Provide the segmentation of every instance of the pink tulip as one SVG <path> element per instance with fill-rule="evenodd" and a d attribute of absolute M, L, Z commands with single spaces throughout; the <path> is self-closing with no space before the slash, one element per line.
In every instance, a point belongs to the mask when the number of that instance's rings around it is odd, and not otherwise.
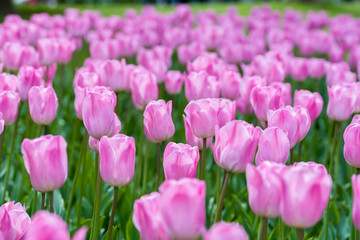
<path fill-rule="evenodd" d="M 206 71 L 202 71 L 198 72 L 194 72 L 190 73 L 187 77 L 185 74 L 185 94 L 186 98 L 188 101 L 200 99 L 205 98 L 215 98 L 219 97 L 220 91 L 219 83 L 218 82 L 214 76 L 208 75 Z"/>
<path fill-rule="evenodd" d="M 276 89 L 280 89 L 282 93 L 283 99 L 285 105 L 291 105 L 292 103 L 292 99 L 291 84 L 289 83 L 277 82 L 273 82 L 273 83 L 269 85 L 276 88 Z"/>
<path fill-rule="evenodd" d="M 287 133 L 281 129 L 277 127 L 270 127 L 266 128 L 260 138 L 259 143 L 258 150 L 256 156 L 256 165 L 260 165 L 262 162 L 267 161 L 286 164 L 287 159 L 289 154 L 290 148 L 290 142 L 288 138 Z"/>
<path fill-rule="evenodd" d="M 222 129 L 217 129 L 215 137 L 214 155 L 215 161 L 217 165 L 229 172 L 241 173 L 245 171 L 246 165 L 253 162 L 256 149 L 262 132 L 261 128 L 252 126 L 253 125 L 241 120 L 235 120 L 227 123 Z"/>
<path fill-rule="evenodd" d="M 175 131 L 175 127 L 171 117 L 172 107 L 172 100 L 167 103 L 163 100 L 159 100 L 157 101 L 152 101 L 148 103 L 145 109 L 143 116 L 144 128 L 145 134 L 148 140 L 156 143 L 163 142 L 169 139 L 173 136 Z"/>
<path fill-rule="evenodd" d="M 59 51 L 59 46 L 57 41 L 55 40 L 57 39 L 49 38 L 40 38 L 37 43 L 37 47 L 39 54 L 40 63 L 44 65 L 51 65 L 57 63 Z"/>
<path fill-rule="evenodd" d="M 61 64 L 66 64 L 70 62 L 71 58 L 73 53 L 76 48 L 75 43 L 72 39 L 63 37 L 57 39 L 58 46 L 59 52 L 58 50 L 57 62 Z"/>
<path fill-rule="evenodd" d="M 129 184 L 133 177 L 135 168 L 135 140 L 131 137 L 121 134 L 117 134 L 110 138 L 106 136 L 102 137 L 100 141 L 99 149 L 100 155 L 100 173 L 102 178 L 107 184 L 118 187 L 123 186 Z"/>
<path fill-rule="evenodd" d="M 307 62 L 308 73 L 310 77 L 317 79 L 319 79 L 325 75 L 327 67 L 328 62 L 324 59 L 318 58 L 309 58 Z"/>
<path fill-rule="evenodd" d="M 4 123 L 5 121 L 5 126 L 9 126 L 10 125 L 16 120 L 18 112 L 18 105 L 20 101 L 20 97 L 18 93 L 13 91 L 1 91 L 0 94 L 0 111 L 3 115 Z"/>
<path fill-rule="evenodd" d="M 164 77 L 165 87 L 166 91 L 170 94 L 174 95 L 180 93 L 182 88 L 183 82 L 183 76 L 180 71 L 176 71 L 172 70 L 167 72 Z"/>
<path fill-rule="evenodd" d="M 273 87 L 254 87 L 252 91 L 251 90 L 250 101 L 251 105 L 255 112 L 256 117 L 260 120 L 265 121 L 267 120 L 267 114 L 268 110 L 275 110 L 283 106 L 284 106 L 284 102 L 282 92 L 281 90 Z"/>
<path fill-rule="evenodd" d="M 46 135 L 32 140 L 28 139 L 24 139 L 21 146 L 25 167 L 30 177 L 31 182 L 34 189 L 41 192 L 50 192 L 60 188 L 67 178 L 68 170 L 68 163 L 66 150 L 67 146 L 65 139 L 61 136 Z"/>
<path fill-rule="evenodd" d="M 66 240 L 70 240 L 70 236 L 66 222 L 59 216 L 55 214 L 44 211 L 38 211 L 32 218 L 32 222 L 29 228 L 24 237 L 24 240 Z M 81 227 L 75 234 L 72 240 L 85 240 L 86 237 L 87 227 Z"/>
<path fill-rule="evenodd" d="M 172 239 L 166 231 L 164 226 L 165 224 L 163 220 L 160 215 L 159 208 L 160 194 L 156 192 L 147 195 L 141 196 L 139 200 L 135 200 L 132 220 L 137 230 L 139 231 L 141 239 L 146 240 L 170 240 Z"/>
<path fill-rule="evenodd" d="M 21 203 L 15 203 L 14 201 L 8 202 L 4 204 L 0 207 L 0 233 L 2 233 L 4 240 L 20 240 L 31 224 L 31 220 L 29 216 L 26 212 L 25 206 L 22 206 Z"/>
<path fill-rule="evenodd" d="M 252 211 L 257 215 L 262 217 L 273 218 L 278 217 L 280 213 L 284 189 L 285 187 L 280 174 L 278 173 L 276 168 L 282 168 L 282 166 L 272 162 L 266 161 L 257 167 L 256 167 L 249 163 L 246 168 L 246 177 L 247 187 L 249 195 L 249 203 Z"/>
<path fill-rule="evenodd" d="M 47 125 L 51 123 L 55 118 L 58 105 L 58 100 L 55 92 L 52 87 L 47 88 L 34 86 L 29 91 L 29 110 L 31 117 L 36 124 L 43 125 Z"/>
<path fill-rule="evenodd" d="M 0 111 L 0 136 L 2 134 L 4 130 L 5 122 L 3 118 L 3 115 Z"/>
<path fill-rule="evenodd" d="M 131 91 L 133 102 L 136 108 L 141 110 L 145 108 L 146 104 L 152 100 L 157 100 L 159 92 L 155 75 L 149 72 L 143 71 L 136 75 L 136 76 L 130 83 L 131 87 Z"/>
<path fill-rule="evenodd" d="M 347 86 L 335 85 L 331 87 L 328 87 L 328 90 L 329 100 L 327 108 L 327 114 L 330 119 L 337 121 L 344 121 L 349 118 L 354 111 L 357 98 L 356 90 Z"/>
<path fill-rule="evenodd" d="M 236 222 L 232 223 L 218 222 L 213 225 L 210 229 L 204 236 L 203 240 L 217 240 L 221 239 L 232 240 L 248 240 L 249 238 L 246 232 L 242 226 Z"/>
<path fill-rule="evenodd" d="M 294 105 L 299 105 L 305 107 L 308 111 L 312 123 L 316 120 L 321 113 L 323 106 L 323 100 L 321 96 L 317 91 L 313 93 L 307 90 L 295 90 L 294 101 Z"/>
<path fill-rule="evenodd" d="M 0 91 L 8 90 L 11 91 L 17 91 L 18 83 L 18 77 L 14 75 L 7 73 L 0 73 Z"/>
<path fill-rule="evenodd" d="M 128 85 L 126 77 L 126 63 L 124 58 L 121 62 L 117 60 L 107 60 L 102 63 L 99 67 L 99 68 L 98 72 L 101 79 L 105 84 L 105 85 L 110 87 L 113 91 L 117 92 L 125 90 L 128 90 Z"/>
<path fill-rule="evenodd" d="M 292 166 L 281 172 L 285 185 L 285 189 L 283 193 L 283 201 L 281 211 L 281 216 L 286 225 L 297 228 L 302 229 L 308 228 L 313 226 L 320 220 L 327 205 L 330 195 L 332 183 L 331 176 L 327 173 L 326 169 L 323 165 L 312 162 L 299 162 L 301 163 L 296 163 Z"/>
<path fill-rule="evenodd" d="M 196 146 L 201 150 L 203 149 L 203 139 L 195 136 L 190 126 L 190 124 L 186 116 L 184 115 L 183 115 L 185 130 L 185 134 L 186 142 L 193 147 Z M 212 145 L 212 138 L 208 138 L 206 141 L 206 146 L 207 148 Z"/>
<path fill-rule="evenodd" d="M 358 142 L 358 141 L 360 134 L 360 122 L 357 122 L 349 124 L 345 130 L 343 137 L 344 139 L 344 157 L 347 163 L 351 166 L 358 168 L 360 168 L 360 146 Z"/>
<path fill-rule="evenodd" d="M 236 103 L 228 99 L 220 98 L 216 100 L 219 102 L 218 114 L 217 115 L 218 121 L 217 125 L 218 125 L 220 129 L 223 126 L 228 122 L 235 120 L 236 110 Z"/>
<path fill-rule="evenodd" d="M 352 219 L 355 226 L 359 231 L 360 227 L 360 176 L 354 174 L 351 179 L 352 180 L 353 196 L 352 215 Z"/>
<path fill-rule="evenodd" d="M 305 58 L 291 58 L 288 67 L 289 67 L 289 71 L 291 76 L 294 80 L 304 82 L 308 75 L 308 67 L 307 62 Z"/>
<path fill-rule="evenodd" d="M 222 97 L 227 98 L 233 100 L 235 100 L 240 97 L 240 83 L 242 80 L 240 74 L 236 72 L 231 71 L 227 71 L 223 73 L 221 79 L 220 77 L 221 93 Z"/>
<path fill-rule="evenodd" d="M 100 77 L 97 73 L 93 72 L 92 72 L 87 68 L 81 68 L 76 71 L 73 84 L 74 88 L 77 86 L 82 87 L 80 88 L 90 87 L 94 87 L 102 84 L 101 83 Z"/>
<path fill-rule="evenodd" d="M 36 86 L 43 86 L 44 84 L 43 79 L 42 81 L 41 71 L 32 67 L 28 66 L 25 66 L 20 68 L 18 75 L 18 82 L 17 87 L 20 97 L 22 101 L 27 101 L 28 99 L 28 93 L 31 87 Z"/>
<path fill-rule="evenodd" d="M 18 42 L 6 42 L 3 47 L 2 54 L 2 60 L 4 64 L 4 68 L 6 69 L 13 70 L 17 70 L 22 66 L 37 66 L 39 63 L 39 55 L 35 49 L 34 47 L 26 45 L 22 43 Z"/>
<path fill-rule="evenodd" d="M 337 44 L 333 44 L 333 47 L 332 45 L 329 51 L 329 55 L 330 61 L 335 63 L 343 61 L 344 57 L 344 52 Z"/>
<path fill-rule="evenodd" d="M 77 85 L 74 89 L 75 94 L 74 107 L 77 118 L 78 118 L 81 120 L 83 119 L 82 114 L 82 109 L 83 103 L 88 91 L 87 88 L 82 88 L 78 86 Z"/>
<path fill-rule="evenodd" d="M 192 178 L 196 177 L 197 168 L 197 164 L 199 160 L 199 151 L 197 146 L 193 147 L 187 144 L 183 144 L 181 143 L 177 144 L 171 141 L 166 147 L 164 151 L 163 164 L 165 176 L 166 179 L 173 179 L 177 180 L 183 178 Z"/>
<path fill-rule="evenodd" d="M 99 139 L 103 136 L 111 136 L 114 134 L 116 126 L 116 120 L 117 116 L 114 112 L 114 106 L 111 100 L 112 98 L 107 97 L 106 95 L 95 92 L 89 92 L 85 98 L 83 102 L 82 113 L 84 124 L 86 128 L 90 135 L 94 138 Z"/>
<path fill-rule="evenodd" d="M 201 181 L 195 178 L 184 178 L 179 180 L 167 180 L 159 187 L 160 194 L 159 207 L 159 211 L 164 223 L 166 231 L 170 234 L 171 237 L 181 240 L 192 239 L 197 239 L 205 229 L 205 222 L 206 218 L 205 207 L 206 185 L 204 181 Z"/>
<path fill-rule="evenodd" d="M 290 142 L 290 148 L 293 148 L 297 142 L 301 141 L 306 135 L 310 128 L 311 123 L 309 114 L 308 114 L 306 109 L 298 105 L 294 107 L 287 106 L 274 111 L 268 111 L 268 127 L 277 127 L 281 129 L 287 133 L 288 138 Z"/>
<path fill-rule="evenodd" d="M 217 113 L 218 115 L 219 104 L 217 99 L 199 99 L 201 100 L 192 101 L 187 105 L 184 111 L 187 119 L 192 131 L 196 137 L 201 138 L 209 138 L 215 136 L 215 128 L 218 124 L 218 120 Z"/>
<path fill-rule="evenodd" d="M 328 86 L 337 85 L 337 84 L 341 84 L 344 82 L 352 82 L 356 81 L 351 74 L 346 74 L 346 72 L 349 72 L 350 68 L 347 62 L 341 62 L 339 63 L 329 63 L 327 68 L 326 75 L 326 82 Z M 346 76 L 349 77 L 349 75 L 351 79 L 347 79 Z"/>

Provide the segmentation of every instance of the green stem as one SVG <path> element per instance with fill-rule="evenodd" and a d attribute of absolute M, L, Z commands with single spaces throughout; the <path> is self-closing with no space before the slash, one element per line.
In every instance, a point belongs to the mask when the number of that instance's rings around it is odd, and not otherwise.
<path fill-rule="evenodd" d="M 280 227 L 279 225 L 280 233 L 280 240 L 283 240 L 284 238 L 284 224 L 280 216 L 279 219 L 279 223 Z"/>
<path fill-rule="evenodd" d="M 41 210 L 44 210 L 45 208 L 45 193 L 42 192 L 41 195 L 42 196 L 41 203 Z"/>
<path fill-rule="evenodd" d="M 332 171 L 334 162 L 334 157 L 337 143 L 337 139 L 338 125 L 339 125 L 338 122 L 335 122 L 334 131 L 333 139 L 333 143 L 331 155 L 329 166 L 329 169 L 328 170 L 330 175 L 332 175 Z"/>
<path fill-rule="evenodd" d="M 34 191 L 33 206 L 32 213 L 31 211 L 31 216 L 33 216 L 35 214 L 37 206 L 37 199 L 38 193 L 35 189 Z"/>
<path fill-rule="evenodd" d="M 96 185 L 95 200 L 94 204 L 93 223 L 93 233 L 91 237 L 90 235 L 90 238 L 95 240 L 99 239 L 99 229 L 100 225 L 99 221 L 100 213 L 100 208 L 101 192 L 101 188 L 102 182 L 99 169 L 99 155 L 100 154 L 96 153 L 96 168 L 97 172 L 95 173 L 97 174 L 96 181 L 97 179 Z"/>
<path fill-rule="evenodd" d="M 143 169 L 143 173 L 142 190 L 142 195 L 144 195 L 146 191 L 147 176 L 148 168 L 148 163 L 149 147 L 149 142 L 150 141 L 146 140 L 145 153 L 144 165 Z"/>
<path fill-rule="evenodd" d="M 220 167 L 218 167 L 218 171 L 217 182 L 217 194 L 216 198 L 217 202 L 219 202 L 221 189 L 221 179 L 222 171 L 221 173 L 222 168 Z"/>
<path fill-rule="evenodd" d="M 215 219 L 215 222 L 217 222 L 221 220 L 221 215 L 224 201 L 227 187 L 230 180 L 231 174 L 230 172 L 226 171 L 225 170 L 224 180 L 222 188 L 220 197 L 219 202 Z"/>
<path fill-rule="evenodd" d="M 60 110 L 62 105 L 63 101 L 63 98 L 65 86 L 66 77 L 65 64 L 59 64 L 61 77 L 60 82 L 60 93 L 59 100 Z"/>
<path fill-rule="evenodd" d="M 41 125 L 41 129 L 40 136 L 43 136 L 45 133 L 45 128 L 46 126 L 45 125 Z"/>
<path fill-rule="evenodd" d="M 298 156 L 297 161 L 300 162 L 301 160 L 301 153 L 302 145 L 302 141 L 300 141 L 298 145 L 299 145 L 298 148 Z"/>
<path fill-rule="evenodd" d="M 70 194 L 70 195 L 66 212 L 66 216 L 65 218 L 67 223 L 69 221 L 71 206 L 72 206 L 72 202 L 75 192 L 76 187 L 80 173 L 80 169 L 83 161 L 82 162 L 83 156 L 83 152 L 84 152 L 87 145 L 87 132 L 86 130 L 83 139 L 81 148 L 80 153 L 79 161 L 77 161 L 77 165 L 76 167 L 74 179 Z"/>
<path fill-rule="evenodd" d="M 18 113 L 17 117 L 15 121 L 14 129 L 11 143 L 9 155 L 8 161 L 7 172 L 6 170 L 5 181 L 4 186 L 2 199 L 2 203 L 5 203 L 6 190 L 7 190 L 10 173 L 10 169 L 11 165 L 12 157 L 15 144 L 16 137 L 17 133 L 21 110 L 23 105 L 23 104 L 22 100 L 19 105 Z"/>
<path fill-rule="evenodd" d="M 109 224 L 108 231 L 107 240 L 110 240 L 112 236 L 112 231 L 114 219 L 115 214 L 116 210 L 117 197 L 118 193 L 118 187 L 115 186 L 114 189 L 114 197 L 112 207 L 110 219 Z"/>
<path fill-rule="evenodd" d="M 134 185 L 133 194 L 133 202 L 137 196 L 137 191 L 140 185 L 141 181 L 141 174 L 143 166 L 142 159 L 142 153 L 144 134 L 144 129 L 143 118 L 141 118 L 140 138 L 140 139 L 137 151 L 138 153 L 138 160 L 137 165 L 139 170 L 137 172 L 136 181 Z"/>
<path fill-rule="evenodd" d="M 54 212 L 53 199 L 53 191 L 52 191 L 48 193 L 49 201 L 50 204 L 48 205 L 50 205 L 49 210 L 52 214 Z"/>
<path fill-rule="evenodd" d="M 3 151 L 4 139 L 6 126 L 4 126 L 4 129 L 1 135 L 0 136 L 0 172 L 1 170 L 2 154 Z"/>
<path fill-rule="evenodd" d="M 355 239 L 358 240 L 359 240 L 359 230 L 356 229 L 355 234 Z"/>
<path fill-rule="evenodd" d="M 123 123 L 122 130 L 123 128 L 125 132 L 127 124 L 129 117 L 129 113 L 131 105 L 132 100 L 131 98 L 131 94 L 129 94 L 129 99 L 128 97 L 125 113 L 125 118 Z"/>
<path fill-rule="evenodd" d="M 156 185 L 156 189 L 158 189 L 160 181 L 161 175 L 160 177 L 161 173 L 161 151 L 162 153 L 161 147 L 161 143 L 157 143 L 157 172 Z"/>
<path fill-rule="evenodd" d="M 85 129 L 84 138 L 86 139 L 83 143 L 84 154 L 82 160 L 81 159 L 83 167 L 82 168 L 82 175 L 80 184 L 80 188 L 79 199 L 77 202 L 77 207 L 76 205 L 77 211 L 77 228 L 79 228 L 80 224 L 80 217 L 81 213 L 82 199 L 84 187 L 85 175 L 87 160 L 87 156 L 88 144 L 87 144 L 89 136 L 87 131 Z"/>
<path fill-rule="evenodd" d="M 294 161 L 294 149 L 293 147 L 290 151 L 290 165 L 293 165 Z"/>
<path fill-rule="evenodd" d="M 304 229 L 297 229 L 297 239 L 299 240 L 303 240 L 304 236 Z"/>
<path fill-rule="evenodd" d="M 261 220 L 261 224 L 260 231 L 259 240 L 263 240 L 267 239 L 267 232 L 268 218 L 264 217 L 263 216 Z"/>
<path fill-rule="evenodd" d="M 200 180 L 204 180 L 205 178 L 205 171 L 206 167 L 205 169 L 206 161 L 206 138 L 203 138 L 203 146 L 201 159 L 200 166 Z"/>

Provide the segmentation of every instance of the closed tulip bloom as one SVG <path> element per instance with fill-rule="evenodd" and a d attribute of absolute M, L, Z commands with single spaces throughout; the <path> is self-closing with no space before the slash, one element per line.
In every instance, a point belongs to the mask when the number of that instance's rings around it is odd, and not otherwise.
<path fill-rule="evenodd" d="M 231 71 L 227 71 L 223 73 L 220 79 L 221 87 L 221 96 L 232 100 L 236 100 L 240 95 L 240 83 L 242 80 L 240 74 L 236 72 Z"/>
<path fill-rule="evenodd" d="M 298 140 L 299 142 L 303 140 L 307 134 L 311 126 L 311 119 L 307 109 L 299 105 L 295 105 L 294 108 L 294 109 L 297 114 L 299 119 L 300 119 L 299 132 L 299 138 Z"/>
<path fill-rule="evenodd" d="M 46 88 L 34 86 L 29 91 L 29 111 L 32 118 L 34 122 L 40 125 L 47 125 L 51 123 L 55 118 L 58 105 L 58 100 L 55 92 L 53 88 L 51 87 Z"/>
<path fill-rule="evenodd" d="M 285 105 L 291 105 L 292 103 L 292 99 L 291 84 L 289 83 L 277 82 L 273 82 L 273 83 L 269 85 L 271 86 L 281 90 L 282 91 L 283 99 Z"/>
<path fill-rule="evenodd" d="M 201 181 L 195 178 L 185 178 L 178 180 L 167 180 L 159 188 L 160 195 L 159 206 L 159 211 L 162 219 L 163 219 L 166 231 L 170 234 L 171 237 L 181 240 L 192 239 L 197 239 L 205 229 L 205 224 L 206 218 L 205 207 L 206 185 L 204 181 Z"/>
<path fill-rule="evenodd" d="M 163 164 L 165 176 L 166 179 L 173 179 L 177 180 L 183 178 L 192 178 L 196 177 L 197 165 L 199 158 L 199 151 L 197 146 L 193 147 L 187 144 L 178 143 L 170 142 L 166 147 L 164 151 Z"/>
<path fill-rule="evenodd" d="M 83 102 L 82 113 L 84 124 L 90 136 L 94 138 L 99 139 L 103 136 L 111 136 L 114 134 L 116 125 L 114 115 L 114 105 L 110 102 L 108 97 L 102 94 L 94 92 L 90 92 L 92 93 L 88 93 Z"/>
<path fill-rule="evenodd" d="M 20 101 L 20 97 L 18 93 L 13 91 L 1 91 L 0 94 L 0 111 L 3 115 L 5 126 L 9 126 L 10 125 L 16 120 L 18 112 L 18 105 Z"/>
<path fill-rule="evenodd" d="M 252 91 L 251 90 L 250 101 L 251 105 L 254 110 L 256 116 L 259 120 L 263 121 L 267 121 L 267 114 L 268 110 L 275 110 L 283 106 L 284 106 L 284 102 L 282 92 L 281 90 L 274 87 L 254 87 Z"/>
<path fill-rule="evenodd" d="M 28 66 L 25 66 L 20 68 L 18 75 L 18 82 L 17 87 L 20 97 L 22 101 L 27 101 L 28 99 L 28 93 L 31 87 L 36 86 L 43 86 L 44 84 L 43 80 L 42 79 L 41 71 L 32 67 Z"/>
<path fill-rule="evenodd" d="M 304 107 L 307 109 L 312 123 L 316 120 L 321 113 L 323 106 L 323 100 L 321 96 L 317 91 L 313 93 L 307 90 L 301 90 L 303 89 L 299 90 L 295 90 L 294 101 L 294 105 L 299 105 Z"/>
<path fill-rule="evenodd" d="M 249 163 L 246 168 L 246 177 L 247 187 L 249 195 L 249 203 L 252 210 L 255 214 L 262 217 L 273 218 L 278 217 L 280 214 L 284 188 L 285 187 L 280 174 L 278 173 L 276 168 L 283 168 L 275 163 L 266 161 L 257 167 L 256 167 Z"/>
<path fill-rule="evenodd" d="M 194 72 L 190 73 L 187 77 L 185 74 L 185 94 L 186 98 L 188 101 L 200 99 L 205 98 L 215 98 L 219 97 L 220 93 L 220 88 L 219 83 L 216 78 L 215 76 L 209 75 L 208 74 L 208 73 L 204 71 L 199 71 L 201 72 Z"/>
<path fill-rule="evenodd" d="M 164 77 L 165 87 L 166 91 L 170 94 L 174 94 L 173 95 L 180 93 L 181 91 L 184 79 L 182 73 L 179 71 L 171 70 L 166 73 Z"/>
<path fill-rule="evenodd" d="M 262 162 L 267 161 L 285 164 L 287 160 L 290 150 L 290 142 L 288 138 L 287 133 L 277 127 L 270 127 L 265 129 L 259 140 L 258 150 L 256 156 L 256 165 L 260 165 Z"/>
<path fill-rule="evenodd" d="M 320 220 L 327 205 L 330 197 L 332 182 L 331 176 L 327 173 L 326 169 L 323 165 L 312 162 L 301 162 L 295 164 L 284 171 L 282 171 L 282 175 L 285 185 L 285 189 L 283 193 L 283 198 L 281 212 L 281 217 L 286 225 L 300 229 L 308 228 L 313 226 Z"/>
<path fill-rule="evenodd" d="M 32 218 L 32 222 L 28 230 L 24 236 L 24 240 L 71 240 L 70 236 L 66 222 L 59 216 L 55 214 L 44 211 L 38 211 Z M 75 234 L 72 240 L 85 240 L 86 236 L 87 228 L 82 226 Z"/>
<path fill-rule="evenodd" d="M 222 129 L 217 129 L 215 137 L 214 155 L 215 161 L 217 165 L 229 172 L 238 173 L 246 172 L 245 171 L 247 163 L 252 163 L 254 159 L 256 149 L 262 132 L 261 128 L 252 126 L 253 125 L 241 120 L 235 120 L 227 123 Z"/>
<path fill-rule="evenodd" d="M 218 124 L 219 128 L 220 128 L 226 124 L 228 122 L 235 120 L 236 110 L 236 104 L 235 102 L 228 99 L 220 98 L 216 100 L 219 102 L 219 107 L 217 116 L 218 120 Z"/>
<path fill-rule="evenodd" d="M 353 196 L 352 215 L 352 219 L 355 226 L 359 231 L 360 227 L 360 175 L 356 175 L 354 174 L 351 179 L 352 180 Z"/>
<path fill-rule="evenodd" d="M 329 100 L 327 108 L 327 114 L 330 119 L 337 121 L 344 121 L 348 119 L 352 114 L 354 111 L 357 98 L 356 91 L 356 90 L 347 86 L 335 85 L 331 87 L 328 87 L 328 90 Z"/>
<path fill-rule="evenodd" d="M 77 85 L 74 89 L 75 96 L 74 103 L 74 107 L 77 118 L 81 120 L 83 119 L 82 114 L 82 108 L 84 100 L 87 94 L 88 90 L 87 88 L 82 88 L 78 86 Z"/>
<path fill-rule="evenodd" d="M 185 137 L 187 144 L 188 144 L 194 147 L 195 146 L 197 146 L 201 151 L 203 148 L 203 139 L 196 137 L 193 132 L 189 122 L 186 116 L 184 115 L 183 115 L 185 130 Z M 207 148 L 212 145 L 212 138 L 208 138 L 206 144 Z"/>
<path fill-rule="evenodd" d="M 231 223 L 221 222 L 219 222 L 214 224 L 204 236 L 204 240 L 217 240 L 221 239 L 232 240 L 248 240 L 249 238 L 246 232 L 243 227 L 239 224 L 235 222 Z"/>
<path fill-rule="evenodd" d="M 13 200 L 12 202 L 8 202 L 4 204 L 0 207 L 0 233 L 2 233 L 4 240 L 20 240 L 28 229 L 31 223 L 31 220 L 29 216 L 26 211 L 25 206 L 22 206 L 21 203 L 15 203 Z"/>
<path fill-rule="evenodd" d="M 143 116 L 144 128 L 145 134 L 148 140 L 152 142 L 157 143 L 165 141 L 173 136 L 175 131 L 175 127 L 171 117 L 172 107 L 172 100 L 167 103 L 163 100 L 159 100 L 157 101 L 152 101 L 148 103 L 145 109 Z"/>
<path fill-rule="evenodd" d="M 124 86 L 125 79 L 125 71 L 126 65 L 124 58 L 121 62 L 117 60 L 105 60 L 100 66 L 98 72 L 101 79 L 105 84 L 105 85 L 110 87 L 113 91 L 118 92 L 124 90 L 126 90 L 126 86 Z"/>
<path fill-rule="evenodd" d="M 76 45 L 73 39 L 63 37 L 57 39 L 58 47 L 59 48 L 57 62 L 61 64 L 65 64 L 69 62 L 70 62 L 71 58 L 73 53 L 76 48 Z"/>
<path fill-rule="evenodd" d="M 68 170 L 68 163 L 66 150 L 67 146 L 65 139 L 61 136 L 46 135 L 35 139 L 24 139 L 21 146 L 25 167 L 30 177 L 31 182 L 34 189 L 41 192 L 49 192 L 60 188 L 67 178 Z"/>
<path fill-rule="evenodd" d="M 99 149 L 100 157 L 100 173 L 102 178 L 107 184 L 118 187 L 123 186 L 129 184 L 133 177 L 135 168 L 135 142 L 134 138 L 121 134 L 117 134 L 110 138 L 106 136 L 102 137 L 100 141 Z"/>
<path fill-rule="evenodd" d="M 102 82 L 101 82 L 99 74 L 94 72 L 90 72 L 90 70 L 86 68 L 81 68 L 76 71 L 73 84 L 74 88 L 77 86 L 82 87 L 80 88 L 90 87 L 94 87 L 100 85 L 101 85 Z"/>
<path fill-rule="evenodd" d="M 326 72 L 328 62 L 324 59 L 318 58 L 311 58 L 307 60 L 308 73 L 310 77 L 318 79 L 324 76 Z"/>
<path fill-rule="evenodd" d="M 219 106 L 217 99 L 199 99 L 201 100 L 192 101 L 187 105 L 184 111 L 189 124 L 195 136 L 199 138 L 207 138 L 215 136 L 215 128 L 218 124 L 218 117 L 217 117 Z"/>
<path fill-rule="evenodd" d="M 155 75 L 149 72 L 142 72 L 138 74 L 137 74 L 135 78 L 130 82 L 131 87 L 131 91 L 133 102 L 136 108 L 141 110 L 144 109 L 148 102 L 152 100 L 157 100 L 159 92 Z"/>
<path fill-rule="evenodd" d="M 18 83 L 18 77 L 14 75 L 7 73 L 0 73 L 0 91 L 8 90 L 11 91 L 17 91 Z"/>
<path fill-rule="evenodd" d="M 346 128 L 343 136 L 344 140 L 344 157 L 347 163 L 351 166 L 358 168 L 360 168 L 360 144 L 358 140 L 360 136 L 360 124 L 358 121 L 347 126 L 347 128 Z"/>
<path fill-rule="evenodd" d="M 57 41 L 55 40 L 57 39 L 49 38 L 40 38 L 37 43 L 37 47 L 39 54 L 39 59 L 41 64 L 46 65 L 51 65 L 55 63 L 57 63 L 59 51 L 59 46 Z"/>
<path fill-rule="evenodd" d="M 139 200 L 135 200 L 133 213 L 132 220 L 137 230 L 139 231 L 141 239 L 146 240 L 170 240 L 172 239 L 165 229 L 163 220 L 160 215 L 159 210 L 159 205 L 160 195 L 157 191 L 147 195 L 141 196 Z"/>

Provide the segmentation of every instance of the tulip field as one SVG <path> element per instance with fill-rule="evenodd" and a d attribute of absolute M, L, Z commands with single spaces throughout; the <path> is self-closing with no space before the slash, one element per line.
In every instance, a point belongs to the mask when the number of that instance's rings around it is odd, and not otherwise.
<path fill-rule="evenodd" d="M 360 156 L 360 18 L 333 8 L 328 12 L 289 8 L 279 11 L 268 5 L 250 6 L 248 15 L 241 15 L 236 7 L 229 7 L 221 13 L 181 4 L 160 12 L 153 6 L 144 6 L 140 9 L 126 8 L 121 13 L 104 14 L 97 10 L 66 8 L 61 14 L 33 13 L 29 17 L 13 14 L 5 16 L 0 28 L 0 240 L 94 240 L 126 239 L 161 240 L 322 239 L 359 240 L 360 220 Z"/>

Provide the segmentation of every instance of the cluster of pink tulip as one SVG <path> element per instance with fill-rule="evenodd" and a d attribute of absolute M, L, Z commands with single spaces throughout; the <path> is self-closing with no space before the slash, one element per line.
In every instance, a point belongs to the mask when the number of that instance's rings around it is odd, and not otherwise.
<path fill-rule="evenodd" d="M 328 239 L 329 212 L 328 204 L 332 190 L 334 164 L 343 122 L 354 116 L 344 133 L 344 159 L 351 166 L 360 170 L 360 115 L 354 115 L 360 112 L 360 83 L 352 70 L 357 69 L 360 79 L 360 21 L 350 16 L 341 15 L 330 19 L 325 12 L 309 12 L 304 21 L 301 13 L 287 8 L 283 16 L 266 6 L 253 8 L 248 18 L 242 17 L 232 8 L 222 15 L 208 10 L 194 14 L 189 5 L 178 5 L 171 14 L 158 13 L 152 6 L 144 7 L 140 15 L 130 8 L 123 16 L 103 17 L 100 12 L 67 9 L 64 15 L 33 14 L 28 22 L 17 15 L 8 15 L 0 27 L 0 168 L 3 152 L 5 130 L 14 124 L 5 173 L 0 211 L 0 240 L 71 239 L 67 224 L 75 194 L 75 186 L 85 174 L 88 147 L 93 151 L 95 191 L 91 223 L 79 229 L 72 239 L 81 240 L 88 234 L 91 240 L 99 239 L 103 227 L 100 219 L 103 182 L 113 187 L 113 199 L 106 238 L 112 240 L 119 188 L 132 184 L 135 200 L 133 206 L 132 220 L 142 239 L 154 240 L 177 239 L 250 239 L 240 223 L 222 221 L 227 189 L 234 175 L 245 174 L 250 210 L 261 218 L 260 239 L 267 239 L 268 219 L 280 217 L 279 223 L 295 228 L 299 239 L 304 238 L 304 230 L 318 223 L 326 211 L 324 225 L 325 239 Z M 68 178 L 67 140 L 61 135 L 52 135 L 46 127 L 54 121 L 63 103 L 62 97 L 67 81 L 65 68 L 75 71 L 73 82 L 75 116 L 84 123 L 83 143 L 76 164 L 75 174 L 66 212 L 66 222 L 54 213 L 54 192 L 62 187 Z M 24 106 L 28 106 L 25 115 L 42 128 L 35 139 L 23 138 L 21 146 L 24 167 L 29 176 L 34 192 L 31 219 L 22 203 L 14 203 L 9 190 L 9 183 L 19 120 Z M 333 123 L 329 138 L 334 137 L 330 158 L 321 163 L 310 162 L 300 157 L 302 143 L 323 109 L 324 102 L 327 103 L 327 116 Z M 124 93 L 129 94 L 142 122 L 139 140 L 119 132 L 127 126 L 129 114 L 121 107 L 129 103 L 118 100 Z M 213 157 L 218 169 L 218 192 L 214 199 L 213 225 L 207 230 L 207 204 L 208 172 L 214 166 L 209 163 Z M 175 96 L 181 94 L 183 87 L 187 105 L 182 111 L 186 143 L 170 142 L 176 131 L 172 113 L 173 104 L 179 109 Z M 352 217 L 355 227 L 360 230 L 360 174 L 351 177 L 354 195 Z M 308 82 L 319 87 L 324 77 L 328 92 L 328 101 L 318 93 L 299 88 Z M 70 64 L 76 53 L 88 46 L 91 55 L 75 70 Z M 149 167 L 149 141 L 157 145 L 156 175 Z M 185 72 L 173 68 L 175 60 L 184 65 Z M 41 192 L 41 211 L 36 212 L 38 192 Z M 253 116 L 257 121 L 239 120 L 238 113 L 244 118 Z M 148 180 L 148 174 L 156 178 L 156 183 Z M 166 94 L 171 95 L 172 100 L 166 101 Z M 60 89 L 53 87 L 60 80 Z M 299 151 L 295 158 L 294 150 L 297 146 Z M 81 191 L 77 204 L 81 205 Z M 299 89 L 292 91 L 296 83 Z M 136 59 L 137 65 L 129 64 Z M 57 65 L 62 71 L 57 74 Z M 178 59 L 173 58 L 175 51 Z"/>

